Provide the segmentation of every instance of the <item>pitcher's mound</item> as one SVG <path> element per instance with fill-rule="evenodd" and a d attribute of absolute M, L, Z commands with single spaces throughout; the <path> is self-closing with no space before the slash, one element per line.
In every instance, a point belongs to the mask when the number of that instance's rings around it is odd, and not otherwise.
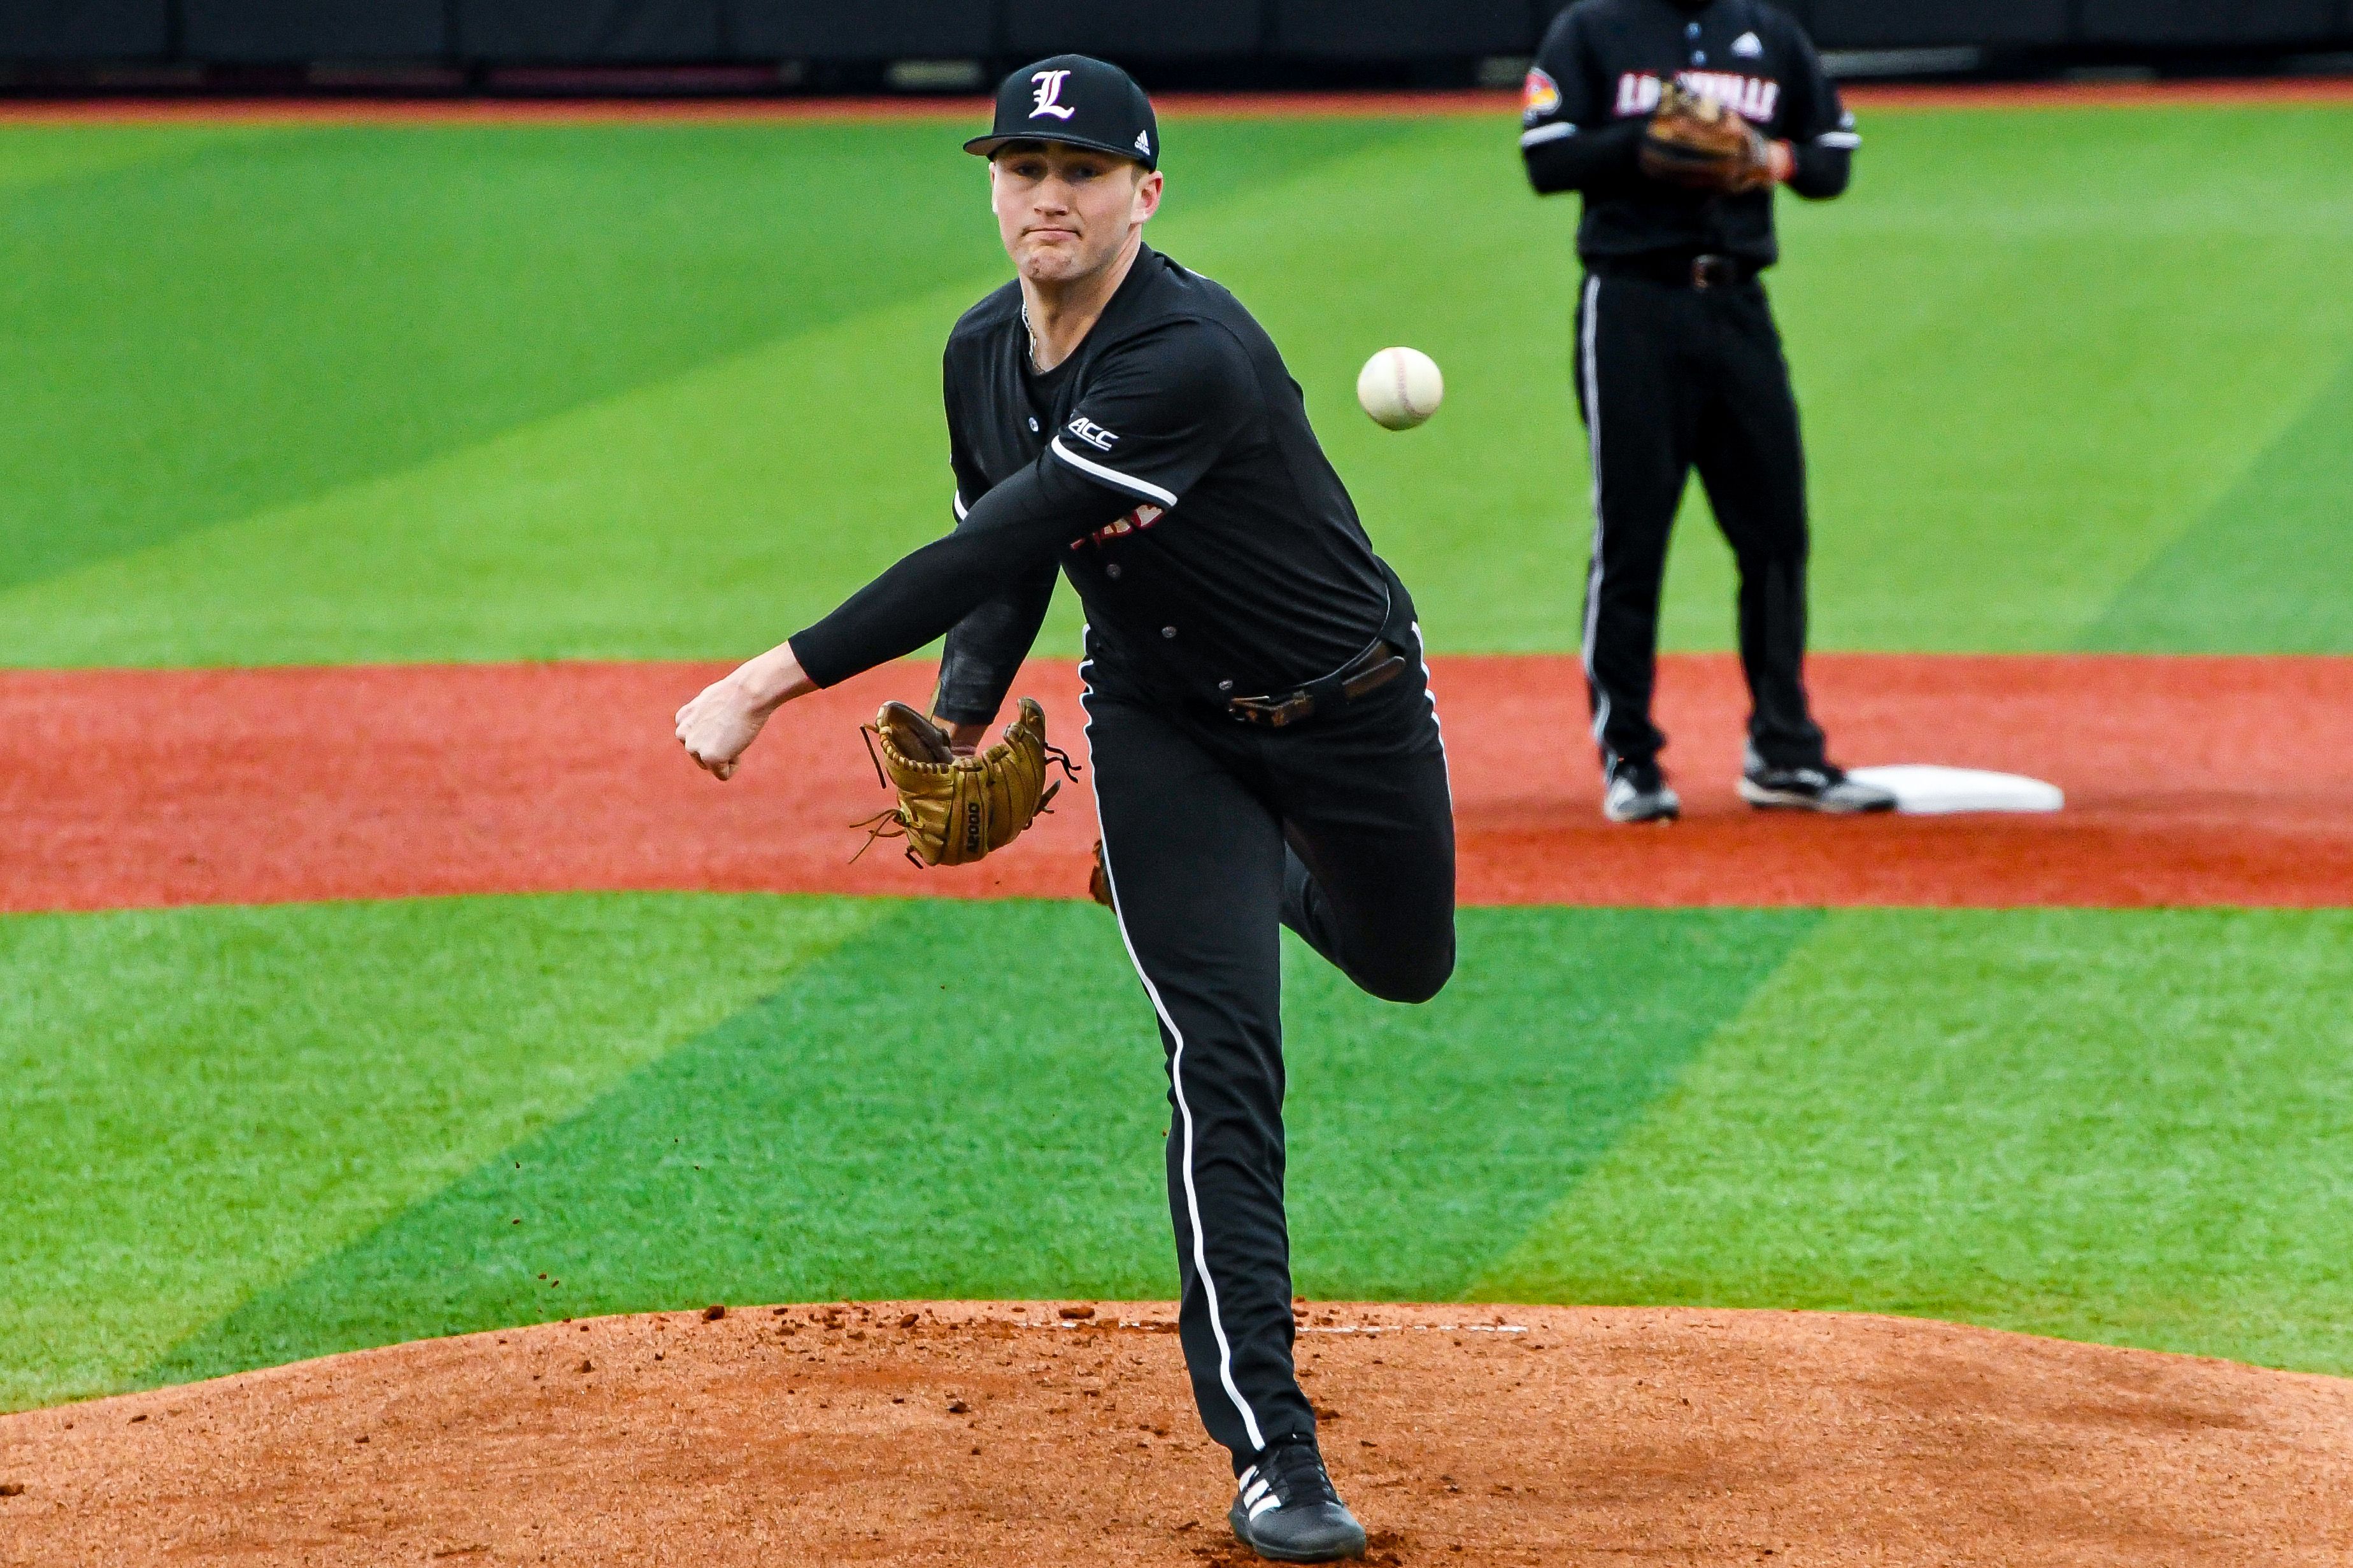
<path fill-rule="evenodd" d="M 250 1563 L 965 1564 L 1242 1563 L 1224 1526 L 1229 1472 L 1193 1416 L 1167 1307 L 909 1304 L 607 1319 L 399 1347 L 0 1420 L 2 1561 L 11 1564 Z M 1336 1480 L 1372 1531 L 1375 1562 L 1419 1563 L 2341 1564 L 2353 1560 L 2353 1383 L 1908 1321 L 1809 1313 L 1318 1306 L 1303 1310 L 1299 1357 Z"/>

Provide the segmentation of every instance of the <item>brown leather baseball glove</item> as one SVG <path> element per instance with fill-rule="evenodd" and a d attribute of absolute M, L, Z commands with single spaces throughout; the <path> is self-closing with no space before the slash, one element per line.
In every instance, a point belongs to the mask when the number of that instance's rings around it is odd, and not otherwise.
<path fill-rule="evenodd" d="M 1643 173 L 1656 179 L 1696 189 L 1736 194 L 1772 184 L 1772 159 L 1766 138 L 1738 114 L 1715 100 L 1692 93 L 1678 83 L 1667 83 L 1640 147 L 1639 161 Z"/>
<path fill-rule="evenodd" d="M 977 756 L 956 756 L 946 731 L 911 706 L 898 702 L 885 703 L 873 724 L 863 727 L 879 777 L 900 796 L 896 805 L 866 824 L 871 838 L 903 837 L 909 860 L 923 866 L 969 864 L 1008 844 L 1048 807 L 1062 781 L 1048 782 L 1049 764 L 1060 764 L 1070 777 L 1077 772 L 1069 755 L 1048 743 L 1043 709 L 1033 699 L 1024 698 L 999 742 Z"/>

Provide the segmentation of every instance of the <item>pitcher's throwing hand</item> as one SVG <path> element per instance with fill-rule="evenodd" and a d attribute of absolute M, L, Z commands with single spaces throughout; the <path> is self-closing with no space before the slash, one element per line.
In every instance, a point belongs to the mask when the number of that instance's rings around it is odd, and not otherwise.
<path fill-rule="evenodd" d="M 693 762 L 723 782 L 732 777 L 739 763 L 774 712 L 786 701 L 815 689 L 786 644 L 747 662 L 709 687 L 679 710 L 675 717 L 675 735 Z"/>

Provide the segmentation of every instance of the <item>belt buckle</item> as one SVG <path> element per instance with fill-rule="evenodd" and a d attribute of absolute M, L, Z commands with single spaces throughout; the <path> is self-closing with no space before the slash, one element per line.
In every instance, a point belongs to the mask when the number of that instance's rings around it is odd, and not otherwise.
<path fill-rule="evenodd" d="M 1305 720 L 1314 714 L 1316 705 L 1314 698 L 1303 690 L 1292 694 L 1265 710 L 1267 724 L 1275 728 L 1284 727 L 1293 722 Z"/>
<path fill-rule="evenodd" d="M 1242 721 L 1278 729 L 1311 717 L 1315 710 L 1315 700 L 1306 691 L 1301 689 L 1278 700 L 1271 697 L 1263 697 L 1229 700 L 1228 710 Z"/>

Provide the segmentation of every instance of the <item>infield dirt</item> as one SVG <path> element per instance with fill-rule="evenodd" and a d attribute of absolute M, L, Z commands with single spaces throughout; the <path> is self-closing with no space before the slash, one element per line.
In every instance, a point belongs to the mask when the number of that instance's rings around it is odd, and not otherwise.
<path fill-rule="evenodd" d="M 919 1303 L 659 1315 L 553 1324 L 371 1352 L 1 1419 L 0 1564 L 493 1563 L 1240 1564 L 1222 1517 L 1229 1492 L 1224 1456 L 1198 1434 L 1166 1305 L 1021 1306 Z M 1799 1312 L 1302 1306 L 1299 1358 L 1335 1476 L 1371 1530 L 1375 1563 L 1977 1564 L 2342 1564 L 2353 1552 L 2353 1382 L 1903 1320 Z"/>
<path fill-rule="evenodd" d="M 934 682 L 927 664 L 881 669 L 784 711 L 731 784 L 701 775 L 671 739 L 671 715 L 720 666 L 594 664 L 180 671 L 18 671 L 0 677 L 0 909 L 18 910 L 595 889 L 695 889 L 1083 898 L 1095 828 L 1087 779 L 1070 784 L 1037 830 L 978 867 L 921 871 L 886 842 L 852 862 L 864 837 L 850 826 L 887 804 L 857 730 L 885 697 L 921 699 Z M 1735 796 L 1746 701 L 1735 661 L 1709 655 L 1664 660 L 1660 705 L 1687 818 L 1671 828 L 1605 825 L 1579 671 L 1567 658 L 1452 658 L 1436 661 L 1436 687 L 1455 787 L 1462 900 L 1470 904 L 2338 907 L 2353 902 L 2353 659 L 2314 658 L 1965 657 L 1828 655 L 1810 660 L 1811 685 L 1845 763 L 1926 762 L 2027 773 L 2062 784 L 2070 805 L 2057 816 L 1846 820 L 1758 816 Z M 1018 688 L 1045 700 L 1053 736 L 1084 759 L 1078 678 L 1069 663 L 1026 666 Z"/>

